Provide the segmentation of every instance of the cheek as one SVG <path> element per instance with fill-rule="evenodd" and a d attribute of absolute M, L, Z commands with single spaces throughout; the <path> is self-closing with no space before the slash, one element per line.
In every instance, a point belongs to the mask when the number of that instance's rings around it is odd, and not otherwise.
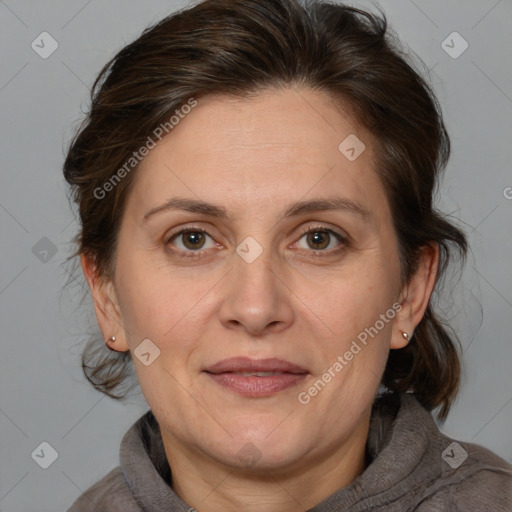
<path fill-rule="evenodd" d="M 201 310 L 201 299 L 209 287 L 207 282 L 182 275 L 179 270 L 172 273 L 166 268 L 159 266 L 154 266 L 140 258 L 119 258 L 116 275 L 116 284 L 123 325 L 131 343 L 135 343 L 138 339 L 150 338 L 158 345 L 163 345 L 180 333 L 180 340 L 187 345 L 187 339 L 192 337 L 190 327 L 197 324 L 197 310 Z"/>
<path fill-rule="evenodd" d="M 303 312 L 308 318 L 317 318 L 316 322 L 321 332 L 327 337 L 337 336 L 346 341 L 348 336 L 353 337 L 376 323 L 382 315 L 392 307 L 397 297 L 398 281 L 393 278 L 393 270 L 380 263 L 380 258 L 365 258 L 356 264 L 348 264 L 336 272 L 311 274 L 306 278 L 302 275 L 296 279 L 293 286 L 297 291 L 297 295 L 302 298 Z M 379 321 L 379 330 L 387 330 L 389 321 L 383 327 Z M 394 309 L 387 316 L 394 319 Z"/>
<path fill-rule="evenodd" d="M 302 399 L 315 403 L 317 408 L 330 403 L 326 415 L 326 422 L 339 423 L 347 412 L 361 409 L 372 400 L 377 390 L 386 364 L 397 305 L 394 301 L 393 289 L 385 279 L 374 278 L 366 280 L 348 278 L 332 284 L 330 291 L 318 306 L 323 322 L 329 326 L 329 336 L 317 340 L 315 350 L 321 359 L 322 364 L 311 386 L 303 391 Z"/>
<path fill-rule="evenodd" d="M 313 330 L 318 336 L 315 345 L 315 350 L 323 363 L 318 376 L 333 383 L 328 385 L 330 390 L 325 395 L 325 399 L 331 399 L 336 403 L 340 402 L 340 410 L 345 410 L 347 397 L 359 396 L 369 398 L 377 387 L 386 363 L 390 344 L 393 322 L 396 315 L 396 284 L 392 273 L 379 263 L 380 258 L 375 258 L 372 265 L 369 257 L 364 266 L 357 270 L 354 265 L 325 282 L 325 293 L 321 293 L 309 283 L 309 308 L 303 308 L 302 312 L 314 325 Z M 308 296 L 306 286 L 302 290 L 304 298 Z M 312 288 L 318 291 L 311 295 Z"/>

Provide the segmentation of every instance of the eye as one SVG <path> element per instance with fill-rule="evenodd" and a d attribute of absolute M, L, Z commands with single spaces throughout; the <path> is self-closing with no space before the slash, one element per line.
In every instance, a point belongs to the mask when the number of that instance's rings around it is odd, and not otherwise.
<path fill-rule="evenodd" d="M 171 245 L 177 248 L 172 250 L 180 257 L 189 258 L 206 256 L 205 251 L 219 246 L 208 233 L 204 229 L 190 226 L 171 235 L 167 240 L 166 245 Z M 303 249 L 313 249 L 309 251 L 316 255 L 334 254 L 344 249 L 348 244 L 348 239 L 333 230 L 320 226 L 304 230 L 299 240 L 296 244 Z M 299 244 L 302 239 L 306 240 L 306 246 Z M 329 248 L 337 241 L 337 246 Z M 208 238 L 211 241 L 209 247 L 207 244 Z"/>
<path fill-rule="evenodd" d="M 166 245 L 173 245 L 180 249 L 176 252 L 188 253 L 186 252 L 197 252 L 211 248 L 216 247 L 216 244 L 211 237 L 204 229 L 192 227 L 189 227 L 174 234 L 167 240 Z M 197 257 L 201 254 L 183 254 L 182 257 Z M 210 246 L 205 245 L 208 238 L 211 240 Z"/>
<path fill-rule="evenodd" d="M 341 235 L 330 229 L 318 226 L 319 227 L 308 228 L 302 235 L 297 244 L 303 248 L 308 249 L 313 249 L 313 253 L 335 253 L 343 249 L 347 244 L 347 239 Z M 300 245 L 300 240 L 305 239 L 307 246 Z M 338 242 L 336 247 L 332 248 L 332 243 Z"/>

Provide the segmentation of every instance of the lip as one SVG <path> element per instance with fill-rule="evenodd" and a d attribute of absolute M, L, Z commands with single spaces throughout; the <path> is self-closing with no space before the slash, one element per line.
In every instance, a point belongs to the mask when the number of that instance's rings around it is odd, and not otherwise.
<path fill-rule="evenodd" d="M 202 370 L 210 373 L 217 374 L 230 372 L 267 371 L 276 371 L 297 374 L 305 374 L 309 372 L 307 370 L 295 364 L 285 360 L 276 358 L 256 359 L 252 359 L 248 357 L 235 357 L 223 360 L 222 360 Z"/>
<path fill-rule="evenodd" d="M 246 357 L 236 357 L 217 362 L 203 371 L 208 377 L 218 384 L 244 396 L 256 398 L 270 396 L 296 385 L 301 382 L 310 372 L 295 364 L 285 360 L 275 358 L 265 359 L 253 359 Z M 235 372 L 279 372 L 278 374 L 269 376 L 247 376 L 241 375 Z"/>

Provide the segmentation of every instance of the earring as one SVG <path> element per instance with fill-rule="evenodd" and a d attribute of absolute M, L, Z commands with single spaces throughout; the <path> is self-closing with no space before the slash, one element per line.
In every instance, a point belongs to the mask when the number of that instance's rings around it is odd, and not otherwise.
<path fill-rule="evenodd" d="M 109 345 L 108 342 L 115 342 L 116 338 L 115 336 L 111 336 L 107 341 L 105 344 L 107 348 L 111 351 L 117 351 Z"/>
<path fill-rule="evenodd" d="M 408 341 L 410 341 L 411 338 L 410 338 L 409 334 L 403 331 L 400 331 L 403 337 Z"/>

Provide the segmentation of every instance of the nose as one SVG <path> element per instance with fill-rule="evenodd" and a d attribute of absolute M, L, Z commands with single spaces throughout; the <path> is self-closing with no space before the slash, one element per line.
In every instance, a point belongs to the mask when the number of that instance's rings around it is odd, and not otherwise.
<path fill-rule="evenodd" d="M 278 333 L 289 327 L 293 323 L 294 314 L 291 300 L 294 295 L 286 282 L 286 275 L 278 261 L 266 250 L 250 263 L 237 254 L 233 258 L 233 267 L 224 280 L 223 297 L 222 305 L 220 309 L 220 320 L 226 328 L 245 331 L 253 336 L 262 336 L 268 333 Z"/>

